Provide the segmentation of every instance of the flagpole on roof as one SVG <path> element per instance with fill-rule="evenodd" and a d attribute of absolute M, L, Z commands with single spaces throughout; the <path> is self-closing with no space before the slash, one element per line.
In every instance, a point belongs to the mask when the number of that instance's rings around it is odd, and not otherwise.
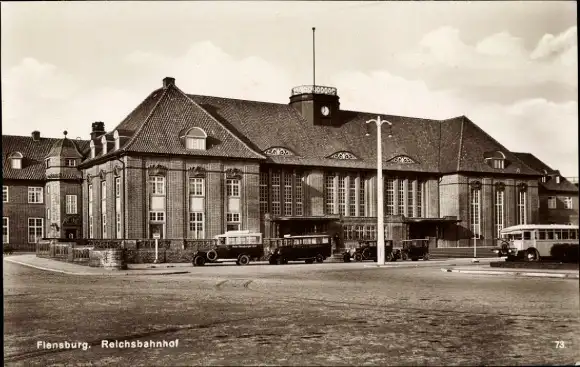
<path fill-rule="evenodd" d="M 316 85 L 315 78 L 316 73 L 315 72 L 315 27 L 312 27 L 313 37 L 313 93 Z"/>

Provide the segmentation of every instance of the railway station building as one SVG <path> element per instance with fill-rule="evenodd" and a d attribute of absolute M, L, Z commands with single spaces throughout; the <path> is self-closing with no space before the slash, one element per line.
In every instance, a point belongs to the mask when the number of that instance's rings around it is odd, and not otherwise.
<path fill-rule="evenodd" d="M 365 122 L 380 116 L 393 124 L 382 129 L 382 150 L 385 227 L 386 239 L 401 240 L 428 237 L 435 247 L 471 247 L 477 238 L 477 246 L 493 246 L 501 228 L 517 224 L 538 223 L 541 219 L 543 180 L 546 174 L 525 160 L 523 154 L 512 153 L 465 116 L 442 120 L 432 120 L 344 110 L 340 108 L 338 91 L 333 87 L 303 86 L 292 89 L 289 102 L 285 104 L 187 94 L 176 86 L 175 79 L 166 77 L 159 89 L 153 91 L 117 125 L 107 131 L 103 122 L 92 122 L 90 138 L 83 140 L 40 138 L 36 132 L 30 137 L 3 136 L 4 243 L 27 243 L 39 236 L 132 239 L 159 237 L 171 239 L 190 238 L 211 238 L 228 230 L 241 229 L 262 232 L 265 238 L 339 230 L 345 241 L 376 238 L 376 201 L 377 128 Z M 577 188 L 572 205 L 577 214 Z"/>

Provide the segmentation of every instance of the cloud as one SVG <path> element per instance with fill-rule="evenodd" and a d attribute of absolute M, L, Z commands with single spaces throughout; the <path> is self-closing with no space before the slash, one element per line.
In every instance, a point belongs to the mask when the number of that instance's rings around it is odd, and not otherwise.
<path fill-rule="evenodd" d="M 556 36 L 546 35 L 541 39 L 533 52 L 529 52 L 524 46 L 523 40 L 506 32 L 497 33 L 480 40 L 474 47 L 461 40 L 459 31 L 451 27 L 440 27 L 423 36 L 417 46 L 406 52 L 399 53 L 397 59 L 400 65 L 439 85 L 472 86 L 517 87 L 555 82 L 565 86 L 577 87 L 577 61 L 576 26 Z"/>
<path fill-rule="evenodd" d="M 338 74 L 332 82 L 337 86 L 341 100 L 341 108 L 345 109 L 425 118 L 442 119 L 465 115 L 508 149 L 512 151 L 531 152 L 549 165 L 566 175 L 578 176 L 578 124 L 578 101 L 570 101 L 558 103 L 541 98 L 520 99 L 514 103 L 505 104 L 485 101 L 465 95 L 460 88 L 443 90 L 436 90 L 428 88 L 425 82 L 417 80 L 408 80 L 385 71 L 375 71 L 368 73 L 352 71 Z"/>

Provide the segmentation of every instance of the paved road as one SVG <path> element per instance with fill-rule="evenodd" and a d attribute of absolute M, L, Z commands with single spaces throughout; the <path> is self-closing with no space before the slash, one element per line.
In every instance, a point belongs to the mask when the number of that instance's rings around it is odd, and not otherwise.
<path fill-rule="evenodd" d="M 161 276 L 83 277 L 51 273 L 28 268 L 4 261 L 5 320 L 5 359 L 8 365 L 46 365 L 65 362 L 99 366 L 104 365 L 257 365 L 484 365 L 573 364 L 580 359 L 578 280 L 518 278 L 441 273 L 439 267 L 401 268 L 370 268 L 360 264 L 299 264 L 283 266 L 211 266 L 191 269 L 191 274 Z M 179 341 L 176 348 L 103 348 L 102 340 L 151 341 Z M 37 348 L 38 342 L 87 342 L 87 351 Z"/>

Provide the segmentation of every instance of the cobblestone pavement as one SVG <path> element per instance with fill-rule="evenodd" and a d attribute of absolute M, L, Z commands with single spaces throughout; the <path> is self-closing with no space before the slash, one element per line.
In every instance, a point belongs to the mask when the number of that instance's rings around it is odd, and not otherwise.
<path fill-rule="evenodd" d="M 370 268 L 359 264 L 337 264 L 239 267 L 233 266 L 206 267 L 189 274 L 160 276 L 109 277 L 83 277 L 44 272 L 4 261 L 5 323 L 5 360 L 7 365 L 48 365 L 60 363 L 101 366 L 107 365 L 168 366 L 195 365 L 484 365 L 573 364 L 580 360 L 578 280 L 509 278 L 444 273 L 437 267 Z M 176 348 L 102 348 L 103 339 L 137 341 L 180 340 Z M 88 350 L 37 349 L 37 342 L 88 342 Z"/>

